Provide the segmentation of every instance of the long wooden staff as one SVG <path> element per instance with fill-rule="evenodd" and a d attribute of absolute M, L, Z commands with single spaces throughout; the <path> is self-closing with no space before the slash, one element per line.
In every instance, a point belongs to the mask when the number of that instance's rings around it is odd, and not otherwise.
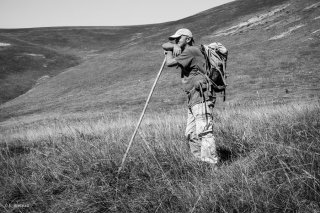
<path fill-rule="evenodd" d="M 123 157 L 122 162 L 118 170 L 118 175 L 119 175 L 122 169 L 132 144 L 135 136 L 137 132 L 143 118 L 149 102 L 152 95 L 155 87 L 163 69 L 166 62 L 166 57 L 165 57 L 161 67 L 158 73 L 153 85 L 146 102 L 137 125 L 131 138 L 129 144 L 125 153 Z"/>

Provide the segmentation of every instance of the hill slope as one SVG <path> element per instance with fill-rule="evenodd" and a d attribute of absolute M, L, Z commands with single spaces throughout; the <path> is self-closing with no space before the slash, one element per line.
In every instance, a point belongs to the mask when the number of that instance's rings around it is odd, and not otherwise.
<path fill-rule="evenodd" d="M 227 104 L 245 104 L 257 100 L 272 103 L 302 99 L 319 98 L 319 64 L 320 6 L 317 0 L 302 1 L 294 0 L 241 0 L 217 7 L 178 21 L 153 25 L 122 27 L 95 27 L 49 28 L 11 30 L 1 30 L 0 35 L 30 43 L 81 59 L 81 63 L 51 78 L 46 82 L 35 87 L 23 95 L 0 106 L 2 120 L 13 117 L 38 113 L 64 113 L 90 111 L 106 111 L 110 112 L 140 110 L 148 94 L 156 74 L 163 60 L 161 44 L 166 42 L 168 35 L 174 33 L 178 28 L 185 27 L 191 29 L 194 33 L 197 44 L 218 41 L 224 44 L 230 51 L 228 69 L 231 73 Z M 152 99 L 151 108 L 159 110 L 181 105 L 186 101 L 180 87 L 179 71 L 174 69 L 165 69 Z"/>
<path fill-rule="evenodd" d="M 60 73 L 67 68 L 72 67 L 79 64 L 80 59 L 76 56 L 59 52 L 53 49 L 47 48 L 42 45 L 34 44 L 21 39 L 14 38 L 14 37 L 5 33 L 0 33 L 0 62 L 1 60 L 0 69 L 0 103 L 3 103 L 16 97 L 24 93 L 32 87 L 40 77 L 48 75 L 52 76 Z"/>

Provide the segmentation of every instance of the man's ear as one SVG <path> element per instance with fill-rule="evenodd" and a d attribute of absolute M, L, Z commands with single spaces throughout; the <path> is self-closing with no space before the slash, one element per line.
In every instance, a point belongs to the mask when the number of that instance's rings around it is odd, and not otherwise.
<path fill-rule="evenodd" d="M 191 42 L 192 38 L 188 37 L 187 36 L 186 41 L 188 44 Z"/>

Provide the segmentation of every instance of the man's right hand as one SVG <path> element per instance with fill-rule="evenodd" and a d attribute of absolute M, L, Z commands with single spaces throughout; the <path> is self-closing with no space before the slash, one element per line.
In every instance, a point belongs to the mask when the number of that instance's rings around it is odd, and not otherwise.
<path fill-rule="evenodd" d="M 174 57 L 173 58 L 173 53 L 170 51 L 165 51 L 166 59 L 166 64 L 168 67 L 172 67 L 177 65 L 178 64 Z"/>
<path fill-rule="evenodd" d="M 175 44 L 173 44 L 173 56 L 176 57 L 181 54 L 181 49 L 179 45 Z"/>

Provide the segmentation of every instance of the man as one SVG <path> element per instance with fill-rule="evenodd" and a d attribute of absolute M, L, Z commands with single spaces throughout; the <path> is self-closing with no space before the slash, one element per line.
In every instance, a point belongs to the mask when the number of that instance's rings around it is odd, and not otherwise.
<path fill-rule="evenodd" d="M 205 73 L 205 59 L 199 47 L 193 46 L 194 42 L 193 36 L 190 30 L 184 28 L 178 30 L 175 34 L 169 37 L 170 41 L 162 45 L 166 55 L 166 65 L 169 67 L 181 67 L 181 75 L 183 88 L 188 97 L 188 115 L 186 131 L 185 135 L 188 139 L 191 152 L 197 159 L 216 165 L 218 161 L 218 157 L 216 151 L 215 139 L 212 130 L 212 110 L 215 104 L 216 96 L 213 90 L 207 88 L 204 76 L 200 73 Z"/>

